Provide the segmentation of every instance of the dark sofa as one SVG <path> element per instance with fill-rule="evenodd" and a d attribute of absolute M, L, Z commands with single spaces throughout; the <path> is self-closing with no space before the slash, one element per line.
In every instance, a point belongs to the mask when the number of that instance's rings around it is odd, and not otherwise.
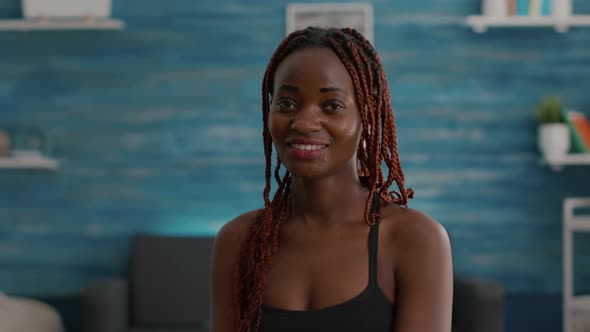
<path fill-rule="evenodd" d="M 185 237 L 150 235 L 137 235 L 132 242 L 128 279 L 98 281 L 88 286 L 82 294 L 82 316 L 83 332 L 193 332 L 208 331 L 208 321 L 210 312 L 209 299 L 209 266 L 213 241 L 213 237 Z M 504 332 L 504 291 L 502 286 L 491 280 L 473 279 L 454 277 L 453 323 L 453 332 Z"/>

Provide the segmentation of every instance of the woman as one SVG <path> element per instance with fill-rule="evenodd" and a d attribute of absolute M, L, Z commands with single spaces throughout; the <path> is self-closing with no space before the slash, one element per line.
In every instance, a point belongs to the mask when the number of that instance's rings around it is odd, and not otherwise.
<path fill-rule="evenodd" d="M 295 331 L 354 331 L 449 332 L 451 328 L 452 288 L 452 261 L 448 236 L 443 227 L 425 214 L 406 207 L 414 191 L 405 188 L 403 174 L 397 152 L 394 120 L 386 77 L 377 54 L 369 42 L 353 29 L 329 29 L 309 28 L 291 34 L 280 44 L 270 60 L 263 82 L 263 133 L 266 162 L 266 183 L 263 209 L 243 214 L 226 224 L 217 235 L 212 260 L 212 332 Z M 270 200 L 273 145 L 277 153 L 274 175 L 278 188 Z M 388 192 L 394 181 L 400 192 Z M 387 176 L 382 169 L 383 163 L 388 167 Z M 286 169 L 281 176 L 281 165 Z"/>

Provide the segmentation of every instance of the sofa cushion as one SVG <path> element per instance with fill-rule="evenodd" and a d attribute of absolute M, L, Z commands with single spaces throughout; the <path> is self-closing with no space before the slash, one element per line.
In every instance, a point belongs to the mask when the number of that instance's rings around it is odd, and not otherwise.
<path fill-rule="evenodd" d="M 203 327 L 201 328 L 132 328 L 127 331 L 129 332 L 209 332 L 208 328 Z"/>
<path fill-rule="evenodd" d="M 189 237 L 150 235 L 144 234 L 135 236 L 132 242 L 130 262 L 130 290 L 132 321 L 133 326 L 198 326 L 209 319 L 210 312 L 209 297 L 210 284 L 209 279 L 211 254 L 214 237 Z"/>
<path fill-rule="evenodd" d="M 35 299 L 20 297 L 8 296 L 0 292 L 0 326 L 2 331 L 24 331 L 47 332 L 59 332 L 63 330 L 62 320 L 57 310 L 45 303 Z"/>
<path fill-rule="evenodd" d="M 132 328 L 127 331 L 129 332 L 209 332 L 209 329 L 205 327 L 200 327 L 202 328 Z"/>

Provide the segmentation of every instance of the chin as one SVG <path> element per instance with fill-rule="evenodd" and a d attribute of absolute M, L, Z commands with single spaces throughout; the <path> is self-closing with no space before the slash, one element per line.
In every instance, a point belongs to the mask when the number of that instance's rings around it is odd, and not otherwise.
<path fill-rule="evenodd" d="M 307 165 L 285 165 L 285 168 L 290 172 L 293 177 L 312 180 L 321 178 L 326 176 L 329 174 L 318 165 L 309 164 Z"/>

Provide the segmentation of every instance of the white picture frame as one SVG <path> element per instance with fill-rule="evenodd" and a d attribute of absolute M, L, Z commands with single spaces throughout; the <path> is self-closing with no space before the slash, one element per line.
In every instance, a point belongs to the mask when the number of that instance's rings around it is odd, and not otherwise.
<path fill-rule="evenodd" d="M 309 26 L 324 27 L 335 27 L 339 28 L 350 27 L 360 32 L 370 43 L 374 45 L 374 35 L 373 8 L 371 4 L 367 3 L 318 3 L 310 4 L 292 3 L 287 5 L 286 14 L 286 33 L 287 35 L 294 31 L 306 28 Z"/>
<path fill-rule="evenodd" d="M 112 0 L 21 0 L 23 16 L 28 19 L 41 18 L 86 18 L 90 17 L 97 18 L 106 18 L 110 17 L 112 9 Z"/>

